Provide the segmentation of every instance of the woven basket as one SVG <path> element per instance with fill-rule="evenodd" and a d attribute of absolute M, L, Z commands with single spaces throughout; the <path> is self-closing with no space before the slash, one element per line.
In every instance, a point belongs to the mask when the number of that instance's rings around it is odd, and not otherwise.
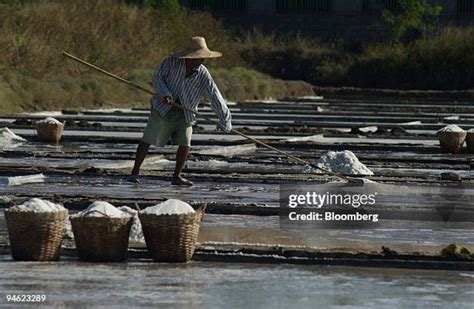
<path fill-rule="evenodd" d="M 63 238 L 66 220 L 68 216 L 67 210 L 59 212 L 46 213 L 23 212 L 6 209 L 5 214 L 12 252 L 13 259 L 19 261 L 54 261 L 59 260 L 61 244 Z"/>
<path fill-rule="evenodd" d="M 86 261 L 113 261 L 117 262 L 126 260 L 129 240 L 129 236 L 133 217 L 120 218 L 98 217 L 70 217 L 73 232 L 76 246 L 78 253 L 80 259 Z"/>
<path fill-rule="evenodd" d="M 466 143 L 468 152 L 473 153 L 474 153 L 474 132 L 468 132 L 466 136 Z"/>
<path fill-rule="evenodd" d="M 61 125 L 56 124 L 44 123 L 37 123 L 36 125 L 37 135 L 39 140 L 42 141 L 54 143 L 58 144 L 61 138 L 62 133 L 64 128 L 64 123 L 60 124 Z"/>
<path fill-rule="evenodd" d="M 437 134 L 442 152 L 455 154 L 460 152 L 462 148 L 464 141 L 466 137 L 466 132 L 438 132 Z"/>
<path fill-rule="evenodd" d="M 152 258 L 157 262 L 187 262 L 191 259 L 195 249 L 199 232 L 200 224 L 205 211 L 206 204 L 197 209 L 195 213 L 190 214 L 170 215 L 156 215 L 139 213 L 139 217 L 141 222 L 148 251 Z"/>

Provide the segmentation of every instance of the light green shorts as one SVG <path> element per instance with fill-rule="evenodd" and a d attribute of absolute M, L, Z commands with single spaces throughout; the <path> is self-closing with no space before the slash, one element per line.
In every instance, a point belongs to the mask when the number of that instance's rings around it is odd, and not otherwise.
<path fill-rule="evenodd" d="M 183 146 L 191 146 L 192 129 L 192 125 L 186 121 L 183 111 L 173 106 L 162 118 L 161 114 L 158 111 L 152 110 L 145 130 L 143 135 L 142 142 L 160 147 L 165 146 L 171 137 L 172 144 Z"/>

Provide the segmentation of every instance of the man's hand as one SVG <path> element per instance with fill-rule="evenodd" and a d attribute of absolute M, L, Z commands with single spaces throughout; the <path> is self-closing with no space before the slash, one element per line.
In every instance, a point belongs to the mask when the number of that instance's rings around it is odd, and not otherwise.
<path fill-rule="evenodd" d="M 219 122 L 216 127 L 216 130 L 219 131 L 223 131 L 227 133 L 228 133 L 232 130 L 232 126 L 230 122 Z"/>
<path fill-rule="evenodd" d="M 172 105 L 173 101 L 174 102 L 172 98 L 173 97 L 167 96 L 163 97 L 163 99 L 164 103 L 168 105 Z"/>

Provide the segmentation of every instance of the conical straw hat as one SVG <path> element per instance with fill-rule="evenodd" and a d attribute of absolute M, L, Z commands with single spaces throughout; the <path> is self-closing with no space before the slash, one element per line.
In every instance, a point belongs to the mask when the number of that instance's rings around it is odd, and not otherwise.
<path fill-rule="evenodd" d="M 222 56 L 222 53 L 210 50 L 207 46 L 206 42 L 204 37 L 197 36 L 191 38 L 188 42 L 186 48 L 182 50 L 171 55 L 171 56 L 179 58 L 188 59 L 213 58 L 217 58 Z"/>

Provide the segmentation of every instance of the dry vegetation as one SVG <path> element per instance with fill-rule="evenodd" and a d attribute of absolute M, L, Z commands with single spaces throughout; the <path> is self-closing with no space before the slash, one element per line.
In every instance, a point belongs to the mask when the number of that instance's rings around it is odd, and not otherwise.
<path fill-rule="evenodd" d="M 182 47 L 188 38 L 197 34 L 206 36 L 210 47 L 222 51 L 225 57 L 207 63 L 226 97 L 231 100 L 287 96 L 294 94 L 307 95 L 312 93 L 311 85 L 303 82 L 290 82 L 279 80 L 302 80 L 318 86 L 408 89 L 474 89 L 474 29 L 445 29 L 436 34 L 407 43 L 367 44 L 357 51 L 349 50 L 341 43 L 329 43 L 298 36 L 279 37 L 255 31 L 235 37 L 208 13 L 144 9 L 125 5 L 113 0 L 66 0 L 62 1 L 46 0 L 12 4 L 13 0 L 7 5 L 0 0 L 0 111 L 5 112 L 83 107 L 122 106 L 147 106 L 148 97 L 62 57 L 61 52 L 65 50 L 136 82 L 147 85 L 154 68 L 164 56 Z"/>
<path fill-rule="evenodd" d="M 115 73 L 145 85 L 149 83 L 153 70 L 163 57 L 183 46 L 188 38 L 198 33 L 207 37 L 208 45 L 223 52 L 226 57 L 208 62 L 211 71 L 216 71 L 216 82 L 221 85 L 225 97 L 231 100 L 250 98 L 261 98 L 278 95 L 284 96 L 297 90 L 307 94 L 312 94 L 311 85 L 301 82 L 283 82 L 249 69 L 240 68 L 244 64 L 230 36 L 223 27 L 208 14 L 184 12 L 178 13 L 138 8 L 117 3 L 111 0 L 97 1 L 38 1 L 17 5 L 0 5 L 0 107 L 3 112 L 86 107 L 119 106 L 148 106 L 148 96 L 140 93 L 61 56 L 62 50 L 70 52 Z"/>
<path fill-rule="evenodd" d="M 360 51 L 355 52 L 349 49 L 345 48 L 343 44 L 331 44 L 300 37 L 280 37 L 257 35 L 247 37 L 241 49 L 241 55 L 245 61 L 258 70 L 285 79 L 301 79 L 318 86 L 346 86 L 366 88 L 457 90 L 462 90 L 474 88 L 474 30 L 470 28 L 463 29 L 453 28 L 444 28 L 437 33 L 408 43 L 374 43 L 363 46 Z"/>

